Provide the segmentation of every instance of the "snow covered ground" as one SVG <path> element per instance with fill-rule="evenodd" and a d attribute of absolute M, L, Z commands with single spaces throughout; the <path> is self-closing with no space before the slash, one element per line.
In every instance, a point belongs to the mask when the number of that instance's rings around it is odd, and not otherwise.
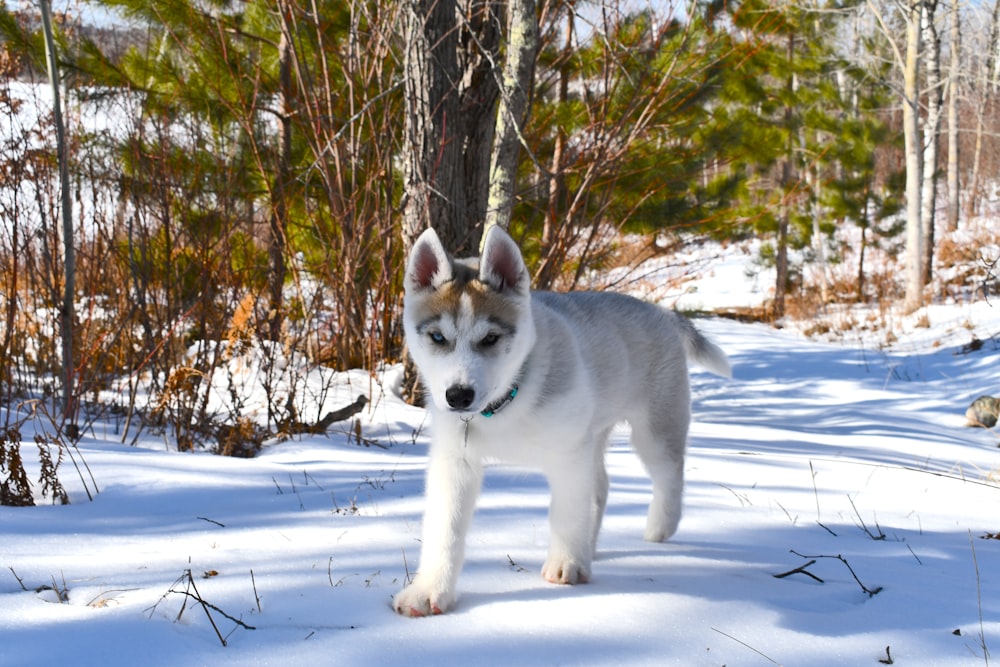
<path fill-rule="evenodd" d="M 573 665 L 876 665 L 890 658 L 900 665 L 988 665 L 987 650 L 1000 651 L 1000 540 L 983 538 L 1000 530 L 1000 452 L 996 432 L 963 427 L 963 412 L 974 397 L 998 390 L 1000 306 L 980 303 L 899 341 L 905 352 L 811 342 L 791 332 L 722 320 L 698 322 L 732 357 L 736 376 L 729 382 L 696 370 L 685 515 L 678 533 L 668 544 L 641 541 L 650 486 L 621 428 L 610 451 L 611 497 L 591 583 L 570 588 L 547 584 L 538 576 L 547 545 L 546 483 L 534 473 L 498 466 L 489 471 L 470 539 L 458 606 L 445 616 L 421 619 L 398 618 L 388 604 L 417 563 L 422 479 L 429 428 L 423 412 L 377 390 L 363 420 L 364 447 L 342 432 L 272 444 L 253 461 L 167 451 L 161 437 L 126 446 L 110 425 L 85 436 L 79 447 L 101 491 L 91 503 L 66 464 L 60 473 L 74 503 L 67 507 L 0 508 L 0 664 L 199 665 L 306 664 Z M 358 374 L 329 405 L 344 405 L 370 384 Z M 974 332 L 985 344 L 977 352 L 961 353 Z"/>
<path fill-rule="evenodd" d="M 608 455 L 612 492 L 590 584 L 568 588 L 545 583 L 539 575 L 548 540 L 546 484 L 534 472 L 497 465 L 489 471 L 469 541 L 458 606 L 446 616 L 410 620 L 393 614 L 389 602 L 418 563 L 424 467 L 430 426 L 423 410 L 404 404 L 389 391 L 398 369 L 373 377 L 359 370 L 345 375 L 315 414 L 346 405 L 362 392 L 372 400 L 361 416 L 362 444 L 350 428 L 335 425 L 328 434 L 269 443 L 254 460 L 177 452 L 162 433 L 123 438 L 118 421 L 99 422 L 83 437 L 75 456 L 91 470 L 78 477 L 67 459 L 59 471 L 73 504 L 0 509 L 0 666 L 67 664 L 134 665 L 436 664 L 441 665 L 862 665 L 986 665 L 1000 641 L 1000 439 L 995 431 L 965 427 L 963 411 L 980 394 L 1000 394 L 1000 304 L 981 300 L 931 306 L 910 317 L 878 315 L 868 324 L 830 335 L 836 342 L 809 340 L 793 329 L 702 318 L 697 324 L 729 354 L 736 370 L 730 381 L 693 369 L 694 416 L 687 467 L 686 510 L 678 534 L 666 545 L 641 541 L 650 486 L 620 426 Z M 667 306 L 693 309 L 760 305 L 773 278 L 746 269 L 752 257 L 734 250 L 715 259 L 697 277 L 657 295 Z M 252 353 L 232 363 L 248 389 L 260 381 L 261 360 Z M 39 419 L 22 426 L 24 457 L 37 477 L 33 429 L 45 428 Z M 830 310 L 830 317 L 866 322 L 864 314 Z M 101 490 L 89 502 L 83 483 Z M 649 284 L 674 284 L 654 275 Z"/>

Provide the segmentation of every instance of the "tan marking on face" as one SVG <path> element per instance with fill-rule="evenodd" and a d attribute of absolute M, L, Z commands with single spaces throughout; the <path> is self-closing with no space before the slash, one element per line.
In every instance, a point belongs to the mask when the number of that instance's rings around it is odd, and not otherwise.
<path fill-rule="evenodd" d="M 408 318 L 415 326 L 449 315 L 460 329 L 480 319 L 484 319 L 496 322 L 511 330 L 516 329 L 522 310 L 526 305 L 526 300 L 506 297 L 479 280 L 472 280 L 463 284 L 453 281 L 443 285 L 431 295 L 416 299 L 407 300 Z M 462 322 L 463 315 L 467 318 Z"/>
<path fill-rule="evenodd" d="M 522 315 L 523 308 L 527 307 L 527 300 L 519 297 L 513 298 L 499 293 L 484 283 L 477 280 L 468 284 L 467 292 L 472 310 L 478 318 L 485 318 L 510 328 L 515 329 Z"/>
<path fill-rule="evenodd" d="M 439 318 L 444 315 L 449 314 L 454 317 L 457 313 L 458 307 L 458 301 L 461 295 L 461 290 L 454 290 L 454 283 L 447 283 L 431 294 L 422 296 L 418 298 L 407 298 L 404 302 L 406 319 L 416 327 L 424 323 Z"/>

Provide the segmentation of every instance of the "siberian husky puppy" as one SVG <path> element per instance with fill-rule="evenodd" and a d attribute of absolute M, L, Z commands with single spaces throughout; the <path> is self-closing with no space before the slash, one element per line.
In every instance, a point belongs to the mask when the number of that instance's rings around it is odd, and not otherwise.
<path fill-rule="evenodd" d="M 428 229 L 417 240 L 408 259 L 405 277 L 404 327 L 407 344 L 429 398 L 432 423 L 420 562 L 412 582 L 396 595 L 391 606 L 402 615 L 417 616 L 445 613 L 453 604 L 464 555 L 465 540 L 483 476 L 484 459 L 500 459 L 542 470 L 550 484 L 550 546 L 541 576 L 553 583 L 574 584 L 588 581 L 609 487 L 604 458 L 611 428 L 623 420 L 631 424 L 631 442 L 651 478 L 653 489 L 644 538 L 655 543 L 673 536 L 680 518 L 686 441 L 690 418 L 690 396 L 687 363 L 688 358 L 725 377 L 731 373 L 727 356 L 681 315 L 621 294 L 585 292 L 562 294 L 530 291 L 528 272 L 518 247 L 505 231 L 495 226 L 487 232 L 481 257 L 456 261 L 447 254 L 434 230 Z"/>

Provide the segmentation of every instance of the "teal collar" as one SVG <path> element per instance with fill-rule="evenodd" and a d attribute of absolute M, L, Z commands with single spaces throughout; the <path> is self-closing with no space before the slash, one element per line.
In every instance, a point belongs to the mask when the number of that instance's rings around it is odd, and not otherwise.
<path fill-rule="evenodd" d="M 504 396 L 486 406 L 486 408 L 480 413 L 483 417 L 488 418 L 493 416 L 512 402 L 518 393 L 519 387 L 517 383 L 515 382 Z"/>

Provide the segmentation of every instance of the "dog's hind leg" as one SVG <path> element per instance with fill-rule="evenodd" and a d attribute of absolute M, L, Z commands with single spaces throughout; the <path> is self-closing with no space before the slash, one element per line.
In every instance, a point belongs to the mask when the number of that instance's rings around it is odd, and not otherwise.
<path fill-rule="evenodd" d="M 606 429 L 598 438 L 598 446 L 594 448 L 595 460 L 595 478 L 594 495 L 592 508 L 591 545 L 592 556 L 596 556 L 596 547 L 606 508 L 609 491 L 609 480 L 606 466 L 605 457 L 610 429 Z"/>
<path fill-rule="evenodd" d="M 661 542 L 670 538 L 676 531 L 681 517 L 684 476 L 684 461 L 689 417 L 685 408 L 682 414 L 652 416 L 647 424 L 645 419 L 632 422 L 632 444 L 651 478 L 653 486 L 653 496 L 648 512 L 644 539 L 653 542 Z"/>
<path fill-rule="evenodd" d="M 548 557 L 542 569 L 542 576 L 551 583 L 572 584 L 582 583 L 589 580 L 593 555 L 593 543 L 595 516 L 606 501 L 606 495 L 595 487 L 601 476 L 595 468 L 596 460 L 589 447 L 573 456 L 561 458 L 545 470 L 551 493 L 551 500 L 549 509 L 550 543 Z"/>

